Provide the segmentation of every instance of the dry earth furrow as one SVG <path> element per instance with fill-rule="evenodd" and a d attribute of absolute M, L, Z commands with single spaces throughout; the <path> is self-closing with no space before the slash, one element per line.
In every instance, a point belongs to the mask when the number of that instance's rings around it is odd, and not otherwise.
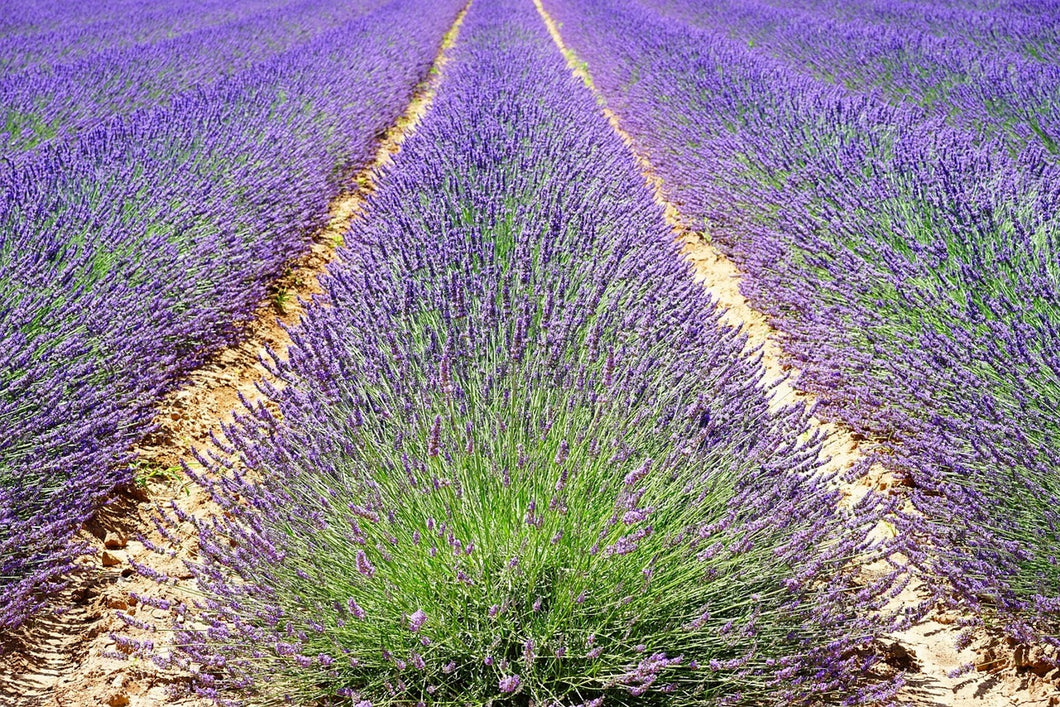
<path fill-rule="evenodd" d="M 892 653 L 913 666 L 908 676 L 908 687 L 901 699 L 904 704 L 991 707 L 1044 707 L 1060 704 L 1053 685 L 1036 682 L 1033 676 L 1016 674 L 1009 657 L 996 658 L 1006 650 L 997 648 L 997 640 L 984 639 L 961 651 L 955 650 L 955 641 L 960 632 L 951 616 L 934 613 L 910 628 L 892 633 Z M 623 128 L 620 117 L 611 109 L 595 85 L 585 63 L 564 43 L 560 30 L 540 0 L 533 0 L 559 51 L 566 57 L 569 70 L 590 89 L 608 122 L 631 151 L 684 252 L 694 268 L 695 276 L 724 310 L 726 322 L 742 329 L 748 338 L 748 349 L 759 352 L 767 384 L 772 387 L 772 406 L 777 408 L 798 400 L 813 406 L 817 397 L 794 387 L 799 372 L 784 354 L 779 332 L 771 326 L 767 317 L 752 307 L 739 289 L 742 275 L 734 263 L 710 243 L 706 235 L 691 228 L 680 213 L 680 205 L 669 200 L 661 178 L 645 152 Z M 823 447 L 828 471 L 840 472 L 869 462 L 873 449 L 872 442 L 858 439 L 849 428 L 813 417 L 812 425 L 827 435 Z M 842 489 L 851 503 L 872 490 L 888 493 L 896 492 L 894 478 L 879 463 L 873 463 L 866 474 Z M 915 579 L 888 607 L 895 610 L 921 605 L 930 592 Z M 982 668 L 956 679 L 948 674 L 971 662 Z M 882 524 L 875 532 L 888 533 L 892 529 Z M 1002 669 L 991 669 L 997 663 L 1007 666 Z"/>
<path fill-rule="evenodd" d="M 258 387 L 261 382 L 281 386 L 260 361 L 269 351 L 283 359 L 292 341 L 284 327 L 295 325 L 321 289 L 318 281 L 334 258 L 343 234 L 358 215 L 404 141 L 429 109 L 449 53 L 471 1 L 467 2 L 444 37 L 427 77 L 415 89 L 407 109 L 382 137 L 372 162 L 351 180 L 346 191 L 331 203 L 329 224 L 313 235 L 310 251 L 290 265 L 286 273 L 271 287 L 272 296 L 260 305 L 239 344 L 216 353 L 178 389 L 161 401 L 155 421 L 157 429 L 136 448 L 141 484 L 120 496 L 83 529 L 81 537 L 97 551 L 86 559 L 63 599 L 72 607 L 65 613 L 40 617 L 30 623 L 0 659 L 0 705 L 16 707 L 102 705 L 113 707 L 176 704 L 169 693 L 175 678 L 145 659 L 114 657 L 124 652 L 115 637 L 164 643 L 166 636 L 124 623 L 117 612 L 164 626 L 170 622 L 169 612 L 138 604 L 129 594 L 160 595 L 158 584 L 137 574 L 131 563 L 138 563 L 177 579 L 160 593 L 172 599 L 187 599 L 193 583 L 183 561 L 197 556 L 194 536 L 183 537 L 170 558 L 153 553 L 135 538 L 143 537 L 155 545 L 168 545 L 151 523 L 157 509 L 174 503 L 191 516 L 208 517 L 218 511 L 205 492 L 180 471 L 181 460 L 191 460 L 195 450 L 211 449 L 211 435 L 223 436 L 221 429 L 243 406 L 240 395 L 252 404 L 266 401 Z M 198 704 L 204 701 L 184 697 L 179 704 Z"/>

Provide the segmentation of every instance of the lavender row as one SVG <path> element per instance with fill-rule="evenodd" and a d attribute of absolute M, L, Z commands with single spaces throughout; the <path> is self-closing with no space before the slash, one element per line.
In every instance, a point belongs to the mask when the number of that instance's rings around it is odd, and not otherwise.
<path fill-rule="evenodd" d="M 48 3 L 8 2 L 0 10 L 0 39 L 7 50 L 0 56 L 0 66 L 6 74 L 36 66 L 45 67 L 57 62 L 64 63 L 101 51 L 164 40 L 188 32 L 240 19 L 269 8 L 281 6 L 291 0 L 246 0 L 236 4 L 214 0 L 192 0 L 177 4 L 153 4 L 138 0 L 124 0 L 117 2 L 60 0 Z"/>
<path fill-rule="evenodd" d="M 837 489 L 820 470 L 819 445 L 801 405 L 771 412 L 761 367 L 694 278 L 632 158 L 583 86 L 572 77 L 530 2 L 472 3 L 429 113 L 404 144 L 324 281 L 325 293 L 295 331 L 289 361 L 275 366 L 287 386 L 272 393 L 280 414 L 258 406 L 224 431 L 232 446 L 202 460 L 213 476 L 201 479 L 227 514 L 198 524 L 202 562 L 190 565 L 202 595 L 193 606 L 154 601 L 177 615 L 174 653 L 156 658 L 194 672 L 199 693 L 225 702 L 391 704 L 816 704 L 821 700 L 869 703 L 892 692 L 895 680 L 873 677 L 875 624 L 868 616 L 893 578 L 859 587 L 852 558 L 870 559 L 880 551 L 865 540 L 875 509 L 839 510 Z M 129 651 L 151 653 L 154 645 L 127 641 Z"/>
<path fill-rule="evenodd" d="M 343 178 L 372 159 L 376 137 L 402 114 L 414 87 L 427 73 L 443 35 L 459 9 L 456 1 L 425 9 L 410 0 L 397 0 L 367 17 L 342 25 L 259 67 L 183 97 L 167 108 L 138 111 L 89 131 L 71 143 L 45 147 L 25 162 L 0 168 L 0 440 L 0 626 L 10 629 L 37 610 L 66 572 L 77 548 L 69 545 L 73 532 L 116 487 L 130 480 L 127 449 L 146 432 L 154 402 L 215 349 L 233 341 L 284 266 L 308 248 L 308 232 L 325 224 L 330 199 L 339 192 Z"/>
<path fill-rule="evenodd" d="M 347 23 L 382 3 L 371 0 L 351 3 L 332 0 L 302 0 L 164 40 L 101 51 L 70 63 L 54 63 L 0 78 L 0 140 L 9 155 L 16 156 L 42 142 L 66 139 L 115 115 L 126 114 L 138 108 L 164 105 L 224 78 L 257 68 L 266 69 L 270 60 L 281 54 L 296 54 L 302 46 L 308 51 L 321 34 Z M 17 50 L 18 36 L 0 40 L 0 53 Z"/>
<path fill-rule="evenodd" d="M 681 0 L 648 0 L 644 5 L 666 7 L 668 12 L 709 29 L 727 32 L 756 50 L 788 61 L 795 68 L 859 92 L 877 91 L 889 100 L 900 101 L 963 130 L 987 138 L 1002 137 L 1018 151 L 1028 144 L 1044 147 L 1049 155 L 1060 153 L 1060 66 L 1054 60 L 1059 29 L 1056 10 L 1042 6 L 1037 13 L 1022 15 L 1003 8 L 977 13 L 950 9 L 944 16 L 962 15 L 965 21 L 952 20 L 947 24 L 963 26 L 963 31 L 939 35 L 932 31 L 935 24 L 900 0 L 876 4 L 867 12 L 824 2 L 808 2 L 797 8 L 777 7 L 765 0 L 743 3 L 702 4 Z M 1001 22 L 1008 42 L 972 41 L 968 38 L 997 32 Z"/>
<path fill-rule="evenodd" d="M 809 0 L 793 2 L 736 2 L 732 0 L 716 0 L 696 5 L 685 0 L 649 0 L 652 7 L 679 14 L 683 19 L 691 20 L 701 27 L 711 20 L 723 20 L 725 25 L 731 26 L 731 20 L 763 12 L 772 18 L 808 18 L 812 23 L 805 28 L 809 33 L 820 28 L 819 20 L 828 19 L 845 23 L 857 22 L 866 26 L 902 27 L 912 33 L 963 40 L 977 47 L 1012 54 L 1039 61 L 1048 61 L 1060 46 L 1060 17 L 1055 12 L 1055 0 L 1009 0 L 1005 2 L 940 2 L 929 0 L 887 0 L 883 2 L 857 0 L 840 4 Z M 785 8 L 792 10 L 791 15 L 778 12 Z"/>
<path fill-rule="evenodd" d="M 963 38 L 982 48 L 1014 53 L 1038 61 L 1047 62 L 1060 48 L 1060 16 L 1055 13 L 1055 0 L 1010 0 L 1004 3 L 949 2 L 941 3 L 928 0 L 873 2 L 855 2 L 839 9 L 844 18 L 856 19 L 869 23 L 883 23 L 904 26 L 912 30 L 940 36 Z M 808 7 L 818 7 L 815 0 L 810 0 Z M 826 12 L 834 9 L 824 6 Z"/>
<path fill-rule="evenodd" d="M 798 384 L 826 401 L 822 412 L 881 442 L 889 466 L 917 487 L 911 496 L 925 518 L 907 520 L 908 552 L 952 601 L 995 617 L 1020 637 L 1057 635 L 1059 585 L 1060 433 L 1060 240 L 1060 176 L 1038 147 L 1014 159 L 999 144 L 976 144 L 972 137 L 908 109 L 814 80 L 724 35 L 688 27 L 618 0 L 549 0 L 566 37 L 666 184 L 668 193 L 692 223 L 735 259 L 746 275 L 743 290 L 783 333 L 785 350 L 804 373 Z"/>

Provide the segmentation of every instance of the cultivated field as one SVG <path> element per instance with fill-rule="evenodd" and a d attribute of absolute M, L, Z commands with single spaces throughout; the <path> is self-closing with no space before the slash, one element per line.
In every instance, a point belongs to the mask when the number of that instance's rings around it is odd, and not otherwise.
<path fill-rule="evenodd" d="M 1052 0 L 559 0 L 14 0 L 0 8 L 0 664 L 0 705 L 498 705 L 588 707 L 651 705 L 1060 705 L 1060 61 L 1060 6 Z"/>

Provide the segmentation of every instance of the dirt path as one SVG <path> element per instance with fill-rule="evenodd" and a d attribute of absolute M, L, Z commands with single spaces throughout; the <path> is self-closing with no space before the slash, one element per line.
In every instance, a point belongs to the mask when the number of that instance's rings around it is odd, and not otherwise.
<path fill-rule="evenodd" d="M 990 707 L 1030 706 L 1041 707 L 1060 705 L 1055 686 L 1036 680 L 1034 675 L 1019 676 L 1005 650 L 987 646 L 985 640 L 962 651 L 955 650 L 955 640 L 960 632 L 950 617 L 932 614 L 916 625 L 891 635 L 898 655 L 905 655 L 910 666 L 909 687 L 901 698 L 906 704 Z M 684 246 L 684 253 L 694 267 L 696 277 L 725 310 L 725 322 L 742 328 L 749 338 L 749 348 L 759 349 L 768 384 L 772 384 L 772 406 L 779 407 L 798 399 L 812 405 L 817 397 L 797 390 L 792 383 L 799 373 L 785 358 L 779 335 L 762 313 L 754 309 L 738 289 L 742 276 L 735 264 L 710 244 L 703 234 L 687 226 L 677 205 L 666 197 L 663 182 L 655 171 L 645 151 L 638 146 L 596 88 L 584 62 L 565 44 L 558 28 L 540 0 L 533 1 L 560 52 L 566 57 L 569 69 L 592 92 L 610 124 L 631 151 L 673 231 Z M 827 434 L 824 449 L 827 471 L 841 471 L 869 461 L 872 443 L 858 440 L 848 428 L 814 418 L 812 424 Z M 897 492 L 893 478 L 880 464 L 873 464 L 867 474 L 843 490 L 852 502 L 873 488 L 886 493 Z M 892 608 L 919 606 L 928 594 L 922 583 L 913 582 L 891 603 Z M 949 677 L 951 673 L 970 662 L 982 668 L 962 677 Z M 876 532 L 887 533 L 890 529 L 880 526 Z"/>
<path fill-rule="evenodd" d="M 321 292 L 318 280 L 334 257 L 343 234 L 360 212 L 392 158 L 430 107 L 448 53 L 467 11 L 466 5 L 449 29 L 426 79 L 416 88 L 407 110 L 382 138 L 373 161 L 352 180 L 346 192 L 331 203 L 329 224 L 313 236 L 310 251 L 291 265 L 285 275 L 271 287 L 272 297 L 258 308 L 242 343 L 221 351 L 189 376 L 187 384 L 162 400 L 156 422 L 160 428 L 138 446 L 137 486 L 119 497 L 82 531 L 82 537 L 96 549 L 96 555 L 84 558 L 83 570 L 65 594 L 71 609 L 63 614 L 43 616 L 27 625 L 19 647 L 0 657 L 0 705 L 13 707 L 105 705 L 115 707 L 177 704 L 168 694 L 174 678 L 138 655 L 131 641 L 151 641 L 160 646 L 167 638 L 138 622 L 170 623 L 170 612 L 140 603 L 131 594 L 159 596 L 158 584 L 137 574 L 134 562 L 173 577 L 163 594 L 173 599 L 187 598 L 193 582 L 182 562 L 196 557 L 195 537 L 165 539 L 151 521 L 159 507 L 175 504 L 182 512 L 205 518 L 217 510 L 201 489 L 180 470 L 181 460 L 191 459 L 194 451 L 211 448 L 211 434 L 223 438 L 221 427 L 243 408 L 240 396 L 252 403 L 265 400 L 257 385 L 263 381 L 280 385 L 259 360 L 269 349 L 284 358 L 292 340 L 283 327 L 297 324 L 312 296 Z M 168 557 L 150 550 L 142 541 L 173 549 Z M 184 699 L 179 704 L 205 704 L 202 700 Z M 127 615 L 132 621 L 121 620 L 119 613 Z"/>

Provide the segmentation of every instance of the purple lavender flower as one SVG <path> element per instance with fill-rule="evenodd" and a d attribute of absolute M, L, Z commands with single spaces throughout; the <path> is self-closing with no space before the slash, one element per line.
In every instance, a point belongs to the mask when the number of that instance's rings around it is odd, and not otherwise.
<path fill-rule="evenodd" d="M 359 550 L 356 557 L 356 563 L 357 571 L 368 577 L 373 577 L 375 574 L 375 567 L 368 558 L 366 554 L 363 550 Z"/>
<path fill-rule="evenodd" d="M 418 608 L 414 613 L 409 616 L 409 630 L 415 633 L 420 631 L 420 630 L 427 621 L 427 614 Z"/>
<path fill-rule="evenodd" d="M 500 678 L 498 685 L 499 690 L 503 693 L 514 693 L 521 687 L 521 678 L 517 675 L 513 674 Z"/>

